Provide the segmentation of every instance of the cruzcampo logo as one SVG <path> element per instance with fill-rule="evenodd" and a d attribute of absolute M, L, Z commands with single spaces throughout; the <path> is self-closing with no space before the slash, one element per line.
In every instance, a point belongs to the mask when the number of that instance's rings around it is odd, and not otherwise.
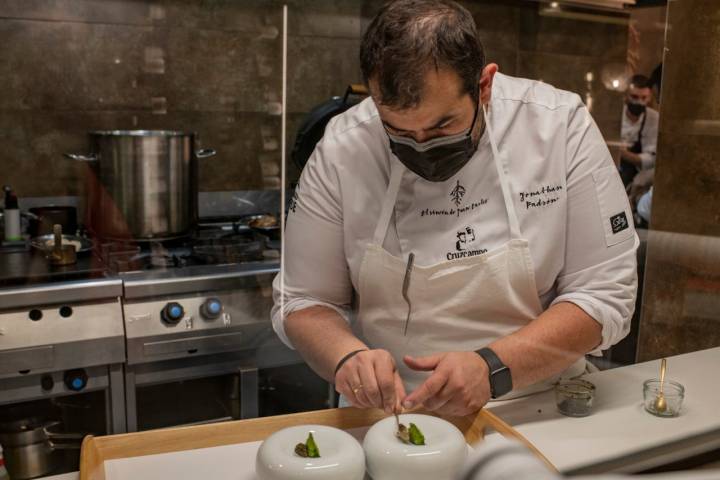
<path fill-rule="evenodd" d="M 488 249 L 471 249 L 470 247 L 474 246 L 476 242 L 476 237 L 474 229 L 472 226 L 466 226 L 456 233 L 455 252 L 447 252 L 446 256 L 447 260 L 452 260 L 473 257 L 485 254 Z"/>
<path fill-rule="evenodd" d="M 461 203 L 466 191 L 465 187 L 462 186 L 458 180 L 456 185 L 450 193 L 451 200 L 456 205 L 454 206 L 459 207 Z"/>

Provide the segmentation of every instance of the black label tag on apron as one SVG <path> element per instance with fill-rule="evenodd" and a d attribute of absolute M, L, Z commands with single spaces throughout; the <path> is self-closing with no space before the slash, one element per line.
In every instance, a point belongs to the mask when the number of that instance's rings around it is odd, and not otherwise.
<path fill-rule="evenodd" d="M 611 217 L 610 216 L 610 220 L 611 228 L 614 235 L 630 227 L 625 212 L 621 212 Z"/>

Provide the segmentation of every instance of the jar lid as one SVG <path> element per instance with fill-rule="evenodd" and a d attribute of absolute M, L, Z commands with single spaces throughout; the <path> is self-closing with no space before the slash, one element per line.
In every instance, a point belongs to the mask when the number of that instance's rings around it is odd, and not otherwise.
<path fill-rule="evenodd" d="M 589 396 L 593 396 L 596 389 L 595 385 L 587 380 L 579 379 L 574 379 L 570 380 L 565 380 L 558 383 L 555 387 L 556 391 L 567 397 L 576 398 L 585 398 Z"/>

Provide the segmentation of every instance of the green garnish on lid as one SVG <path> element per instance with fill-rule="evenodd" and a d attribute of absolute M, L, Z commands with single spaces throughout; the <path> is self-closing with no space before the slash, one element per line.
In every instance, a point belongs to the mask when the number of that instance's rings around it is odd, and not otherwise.
<path fill-rule="evenodd" d="M 396 435 L 399 439 L 405 443 L 409 444 L 418 445 L 425 445 L 425 441 L 424 436 L 417 426 L 413 423 L 411 423 L 409 428 L 403 424 L 399 424 L 398 429 Z"/>
<path fill-rule="evenodd" d="M 308 451 L 308 457 L 313 458 L 319 458 L 320 456 L 319 450 L 317 444 L 316 444 L 314 439 L 312 433 L 309 433 L 308 440 L 307 438 L 306 444 Z"/>
<path fill-rule="evenodd" d="M 417 426 L 413 423 L 410 423 L 409 432 L 409 439 L 411 444 L 418 445 L 425 445 L 425 440 L 424 436 Z"/>
<path fill-rule="evenodd" d="M 319 458 L 320 456 L 319 449 L 311 432 L 309 435 L 305 443 L 298 443 L 295 448 L 295 452 L 298 456 L 306 458 Z"/>

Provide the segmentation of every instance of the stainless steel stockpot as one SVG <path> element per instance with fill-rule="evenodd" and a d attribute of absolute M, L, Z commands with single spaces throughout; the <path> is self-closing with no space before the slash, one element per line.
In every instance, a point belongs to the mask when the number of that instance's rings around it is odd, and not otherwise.
<path fill-rule="evenodd" d="M 117 130 L 90 132 L 90 154 L 65 154 L 68 158 L 89 163 L 95 174 L 88 185 L 87 202 L 89 226 L 94 233 L 102 238 L 148 240 L 180 237 L 189 233 L 197 225 L 197 160 L 215 155 L 215 151 L 211 149 L 195 150 L 195 133 L 161 130 Z"/>

